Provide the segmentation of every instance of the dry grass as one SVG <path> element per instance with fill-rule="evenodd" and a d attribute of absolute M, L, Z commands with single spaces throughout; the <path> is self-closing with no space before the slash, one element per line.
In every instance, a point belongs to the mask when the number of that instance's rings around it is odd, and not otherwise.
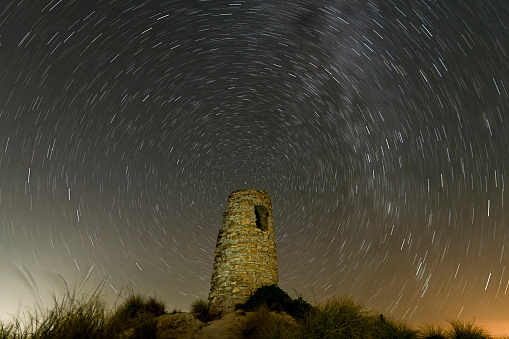
<path fill-rule="evenodd" d="M 300 338 L 299 328 L 297 324 L 290 321 L 283 316 L 270 311 L 267 305 L 262 304 L 253 312 L 248 315 L 246 321 L 242 324 L 241 329 L 243 336 L 250 339 L 278 339 L 276 338 L 287 339 Z"/>
<path fill-rule="evenodd" d="M 307 338 L 325 339 L 340 338 L 362 339 L 367 338 L 417 338 L 417 332 L 410 326 L 404 323 L 395 321 L 391 319 L 382 319 L 380 315 L 365 311 L 360 305 L 355 303 L 349 299 L 331 300 L 324 305 L 313 308 L 309 314 L 304 320 L 302 330 L 302 337 Z"/>
<path fill-rule="evenodd" d="M 155 316 L 165 314 L 165 305 L 152 297 L 150 298 L 132 295 L 127 296 L 122 304 L 117 307 L 115 311 L 107 311 L 105 298 L 100 295 L 105 279 L 89 292 L 83 292 L 84 287 L 92 272 L 91 269 L 83 283 L 70 289 L 63 278 L 59 277 L 63 286 L 64 294 L 61 298 L 54 297 L 53 306 L 44 310 L 41 304 L 32 312 L 27 315 L 25 323 L 15 320 L 8 324 L 0 323 L 0 339 L 60 339 L 83 338 L 146 338 L 155 337 Z M 34 280 L 28 272 L 23 272 L 29 283 L 38 295 L 38 290 Z"/>
<path fill-rule="evenodd" d="M 0 324 L 0 339 L 47 339 L 96 338 L 156 338 L 156 317 L 164 313 L 164 305 L 153 298 L 144 298 L 140 296 L 131 296 L 112 313 L 105 310 L 105 301 L 97 295 L 78 297 L 68 293 L 63 299 L 57 300 L 52 308 L 44 312 L 38 311 L 30 315 L 27 325 L 22 326 L 17 320 L 10 324 Z"/>
<path fill-rule="evenodd" d="M 217 314 L 213 313 L 212 310 L 212 305 L 208 300 L 202 299 L 196 299 L 191 305 L 191 312 L 197 314 L 197 318 L 203 322 L 206 323 L 213 320 L 217 318 Z"/>
<path fill-rule="evenodd" d="M 431 324 L 429 325 L 425 325 L 420 327 L 419 330 L 419 338 L 424 339 L 444 339 L 448 338 L 448 336 L 447 332 L 443 327 L 439 325 L 437 326 Z"/>
<path fill-rule="evenodd" d="M 54 298 L 54 304 L 49 310 L 44 310 L 40 307 L 28 316 L 26 323 L 15 320 L 10 323 L 0 323 L 0 339 L 26 339 L 117 338 L 157 338 L 157 317 L 166 313 L 164 304 L 155 298 L 131 294 L 126 296 L 112 311 L 107 310 L 105 299 L 100 296 L 100 291 L 104 282 L 88 293 L 82 292 L 84 284 L 71 290 L 63 283 L 65 293 L 62 298 Z M 244 338 L 281 338 L 285 339 L 302 338 L 317 339 L 394 338 L 410 339 L 414 338 L 441 339 L 489 339 L 493 338 L 486 330 L 476 325 L 456 320 L 449 322 L 448 328 L 431 325 L 423 326 L 416 330 L 406 323 L 393 320 L 365 310 L 362 306 L 349 299 L 329 301 L 323 305 L 313 307 L 295 321 L 288 315 L 274 313 L 264 304 L 248 315 L 241 327 Z M 192 312 L 204 321 L 210 321 L 214 319 L 210 302 L 200 299 L 191 304 Z"/>
<path fill-rule="evenodd" d="M 471 323 L 462 322 L 458 320 L 449 321 L 451 328 L 449 332 L 449 338 L 454 339 L 489 339 L 493 338 L 489 333 L 489 332 L 479 326 L 475 325 Z"/>

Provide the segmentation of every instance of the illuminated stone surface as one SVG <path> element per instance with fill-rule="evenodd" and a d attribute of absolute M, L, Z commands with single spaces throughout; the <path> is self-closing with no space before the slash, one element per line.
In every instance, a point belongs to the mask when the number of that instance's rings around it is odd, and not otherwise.
<path fill-rule="evenodd" d="M 208 299 L 213 303 L 214 307 L 228 311 L 233 311 L 235 304 L 245 302 L 254 291 L 260 287 L 278 283 L 278 273 L 272 207 L 270 197 L 265 191 L 255 190 L 239 190 L 231 193 L 228 198 L 228 211 L 223 214 L 223 225 L 218 235 L 216 247 L 214 267 L 211 282 L 211 288 Z"/>

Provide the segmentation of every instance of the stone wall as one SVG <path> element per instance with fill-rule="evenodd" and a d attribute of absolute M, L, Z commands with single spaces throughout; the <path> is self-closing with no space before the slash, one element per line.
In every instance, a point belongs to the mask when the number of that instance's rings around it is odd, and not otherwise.
<path fill-rule="evenodd" d="M 235 304 L 245 302 L 254 291 L 263 286 L 274 284 L 278 284 L 278 274 L 272 208 L 270 197 L 265 191 L 253 190 L 239 190 L 230 194 L 228 198 L 228 211 L 223 214 L 223 225 L 219 233 L 217 240 L 214 266 L 209 297 L 215 308 L 230 311 L 234 309 Z"/>

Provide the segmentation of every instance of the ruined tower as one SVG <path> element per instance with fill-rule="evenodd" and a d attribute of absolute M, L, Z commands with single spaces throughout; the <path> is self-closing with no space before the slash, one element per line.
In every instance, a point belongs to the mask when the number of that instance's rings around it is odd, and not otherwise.
<path fill-rule="evenodd" d="M 239 190 L 231 193 L 228 198 L 228 211 L 223 213 L 223 219 L 222 228 L 219 232 L 216 245 L 215 259 L 211 283 L 211 288 L 208 299 L 215 307 L 229 312 L 234 309 L 235 304 L 245 302 L 256 289 L 264 286 L 278 283 L 278 276 L 274 229 L 271 200 L 266 191 L 254 190 Z"/>

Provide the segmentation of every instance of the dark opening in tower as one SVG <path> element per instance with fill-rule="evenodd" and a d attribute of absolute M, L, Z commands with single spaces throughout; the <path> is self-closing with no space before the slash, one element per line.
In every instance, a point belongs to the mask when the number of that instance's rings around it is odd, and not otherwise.
<path fill-rule="evenodd" d="M 256 226 L 263 231 L 267 231 L 268 229 L 268 218 L 269 214 L 267 208 L 262 205 L 255 205 Z"/>

